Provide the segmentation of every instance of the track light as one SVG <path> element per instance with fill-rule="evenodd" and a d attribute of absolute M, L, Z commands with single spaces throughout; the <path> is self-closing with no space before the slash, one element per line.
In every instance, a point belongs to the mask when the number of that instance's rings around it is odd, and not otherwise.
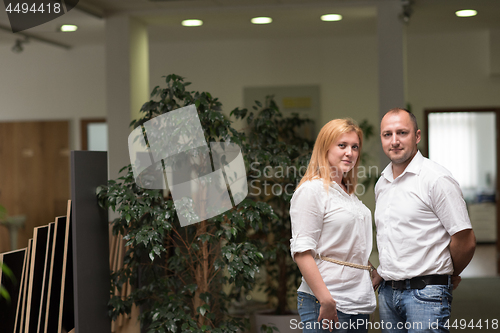
<path fill-rule="evenodd" d="M 402 11 L 400 15 L 400 19 L 406 24 L 408 24 L 410 20 L 411 15 L 413 14 L 413 10 L 414 0 L 401 0 L 402 10 Z"/>
<path fill-rule="evenodd" d="M 28 38 L 23 39 L 25 40 L 20 39 L 16 39 L 15 43 L 11 50 L 15 53 L 20 53 L 22 52 L 24 48 L 23 49 L 23 44 L 30 42 Z"/>

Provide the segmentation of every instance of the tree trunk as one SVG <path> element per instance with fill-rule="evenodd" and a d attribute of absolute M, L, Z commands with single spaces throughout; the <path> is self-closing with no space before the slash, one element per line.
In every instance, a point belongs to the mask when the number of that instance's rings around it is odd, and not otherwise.
<path fill-rule="evenodd" d="M 276 310 L 277 314 L 284 314 L 288 311 L 287 288 L 287 279 L 288 281 L 286 266 L 286 258 L 284 253 L 277 253 L 277 263 L 279 272 L 278 273 L 278 287 L 277 291 L 278 305 Z"/>
<path fill-rule="evenodd" d="M 200 247 L 201 248 L 198 255 L 201 261 L 196 265 L 196 283 L 198 287 L 195 293 L 194 300 L 193 299 L 194 305 L 194 313 L 197 314 L 198 307 L 202 306 L 206 303 L 200 298 L 200 295 L 209 291 L 208 274 L 209 265 L 208 250 L 208 242 L 203 242 Z M 200 235 L 205 234 L 207 230 L 207 221 L 203 220 L 197 227 L 197 234 Z M 199 315 L 198 320 L 198 326 L 200 327 L 207 324 L 207 320 L 205 316 Z"/>

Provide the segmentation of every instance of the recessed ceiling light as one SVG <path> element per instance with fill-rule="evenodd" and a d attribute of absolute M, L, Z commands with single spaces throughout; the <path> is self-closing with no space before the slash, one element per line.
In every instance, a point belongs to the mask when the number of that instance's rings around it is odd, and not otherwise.
<path fill-rule="evenodd" d="M 63 25 L 60 27 L 60 31 L 63 32 L 72 32 L 77 30 L 79 28 L 75 25 Z"/>
<path fill-rule="evenodd" d="M 255 17 L 251 19 L 251 22 L 254 24 L 268 24 L 272 22 L 272 18 L 268 17 Z"/>
<path fill-rule="evenodd" d="M 478 15 L 476 10 L 469 9 L 465 9 L 467 10 L 460 10 L 455 12 L 456 16 L 461 17 L 470 17 Z"/>
<path fill-rule="evenodd" d="M 327 15 L 322 15 L 321 18 L 322 21 L 338 21 L 342 20 L 342 15 L 338 14 L 325 14 Z"/>
<path fill-rule="evenodd" d="M 183 20 L 182 23 L 183 26 L 187 26 L 191 27 L 196 26 L 200 26 L 204 23 L 203 22 L 202 20 L 194 19 L 186 19 L 188 20 Z"/>

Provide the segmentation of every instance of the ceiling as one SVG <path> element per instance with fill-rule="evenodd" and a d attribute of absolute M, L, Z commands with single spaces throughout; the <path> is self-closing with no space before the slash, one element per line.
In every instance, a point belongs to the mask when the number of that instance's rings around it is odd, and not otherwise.
<path fill-rule="evenodd" d="M 388 0 L 190 0 L 80 0 L 76 8 L 54 20 L 33 28 L 14 34 L 6 29 L 0 30 L 0 44 L 12 43 L 24 33 L 74 47 L 89 44 L 104 44 L 105 18 L 117 14 L 124 14 L 132 16 L 148 26 L 150 42 L 227 39 L 275 39 L 295 37 L 307 38 L 340 35 L 375 34 L 376 27 L 377 4 Z M 412 0 L 412 13 L 406 27 L 408 34 L 419 33 L 500 29 L 500 0 Z M 453 14 L 457 9 L 476 9 L 479 15 L 469 18 L 458 18 Z M 273 23 L 268 25 L 252 25 L 249 20 L 255 16 L 269 16 L 273 18 Z M 203 19 L 204 23 L 202 27 L 182 27 L 179 22 L 189 18 Z M 343 20 L 338 22 L 321 22 L 319 16 L 331 13 L 343 14 Z M 76 32 L 70 33 L 56 32 L 59 26 L 68 23 L 75 24 L 79 27 Z M 9 28 L 10 24 L 5 11 L 0 11 L 0 27 Z M 401 0 L 402 4 L 410 0 Z"/>

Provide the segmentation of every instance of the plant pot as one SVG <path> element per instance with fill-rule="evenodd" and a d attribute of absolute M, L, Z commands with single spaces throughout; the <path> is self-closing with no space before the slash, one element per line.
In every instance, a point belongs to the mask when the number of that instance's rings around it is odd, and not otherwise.
<path fill-rule="evenodd" d="M 260 333 L 262 325 L 273 326 L 277 327 L 280 333 L 298 333 L 302 332 L 302 329 L 299 329 L 300 317 L 296 310 L 290 314 L 284 315 L 275 315 L 273 311 L 267 311 L 263 312 L 255 312 L 255 333 Z"/>

